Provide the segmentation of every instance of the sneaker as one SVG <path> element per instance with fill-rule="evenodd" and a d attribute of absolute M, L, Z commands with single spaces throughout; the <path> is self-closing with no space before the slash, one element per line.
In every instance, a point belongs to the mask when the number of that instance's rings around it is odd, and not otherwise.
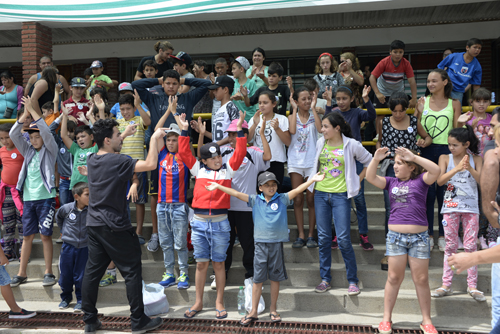
<path fill-rule="evenodd" d="M 59 307 L 58 305 L 59 309 L 66 309 L 68 308 L 71 301 L 71 299 L 69 298 L 66 299 L 60 302 Z"/>
<path fill-rule="evenodd" d="M 318 247 L 318 244 L 313 237 L 309 237 L 307 240 L 306 247 L 309 248 L 314 248 Z"/>
<path fill-rule="evenodd" d="M 151 331 L 159 327 L 163 324 L 163 320 L 161 317 L 158 317 L 151 319 L 146 325 L 141 328 L 134 330 L 132 330 L 132 334 L 143 334 L 149 331 Z"/>
<path fill-rule="evenodd" d="M 348 295 L 352 295 L 351 296 L 360 294 L 360 290 L 358 284 L 350 284 L 348 290 Z"/>
<path fill-rule="evenodd" d="M 154 233 L 152 234 L 147 246 L 148 251 L 152 252 L 156 252 L 159 248 L 159 241 L 158 234 L 156 233 Z"/>
<path fill-rule="evenodd" d="M 363 250 L 368 251 L 370 251 L 374 249 L 372 244 L 370 243 L 368 239 L 368 235 L 366 234 L 360 234 L 360 246 L 362 246 Z"/>
<path fill-rule="evenodd" d="M 306 242 L 301 238 L 297 238 L 295 242 L 293 242 L 292 247 L 293 248 L 301 248 L 305 246 L 306 244 Z"/>
<path fill-rule="evenodd" d="M 60 238 L 59 238 L 55 240 L 56 244 L 62 244 L 63 242 L 64 241 Z"/>
<path fill-rule="evenodd" d="M 211 275 L 210 278 L 213 279 L 213 280 L 211 284 L 211 288 L 212 290 L 216 290 L 216 280 L 215 275 Z"/>
<path fill-rule="evenodd" d="M 45 274 L 44 277 L 43 281 L 42 286 L 51 286 L 56 284 L 57 282 L 55 276 L 52 274 Z"/>
<path fill-rule="evenodd" d="M 495 247 L 497 243 L 496 242 L 495 240 L 492 240 L 488 242 L 488 247 L 491 248 Z"/>
<path fill-rule="evenodd" d="M 140 245 L 144 245 L 145 243 L 145 239 L 142 235 L 138 235 L 138 237 Z"/>
<path fill-rule="evenodd" d="M 315 288 L 315 292 L 322 293 L 326 292 L 327 290 L 331 289 L 331 285 L 328 283 L 324 281 L 323 281 Z"/>
<path fill-rule="evenodd" d="M 35 316 L 36 316 L 36 312 L 32 311 L 28 311 L 24 309 L 21 309 L 21 312 L 16 312 L 10 311 L 9 314 L 9 319 L 24 319 L 31 318 Z"/>
<path fill-rule="evenodd" d="M 482 250 L 487 249 L 488 249 L 488 244 L 487 246 L 486 240 L 482 235 L 480 238 L 479 236 L 480 246 Z"/>
<path fill-rule="evenodd" d="M 431 237 L 430 237 L 429 241 L 430 247 L 431 252 L 434 247 L 434 239 Z"/>
<path fill-rule="evenodd" d="M 105 274 L 101 280 L 99 284 L 99 287 L 103 287 L 111 285 L 117 283 L 117 280 L 116 275 L 106 274 Z"/>
<path fill-rule="evenodd" d="M 190 287 L 189 278 L 185 273 L 182 273 L 180 277 L 178 279 L 178 283 L 177 288 L 180 289 L 187 289 Z"/>
<path fill-rule="evenodd" d="M 162 277 L 162 280 L 158 283 L 161 285 L 165 287 L 169 287 L 173 285 L 175 285 L 175 280 L 176 282 L 175 276 L 171 274 L 169 274 L 165 272 Z"/>
<path fill-rule="evenodd" d="M 76 313 L 78 313 L 82 312 L 82 306 L 81 302 L 77 302 L 77 303 L 74 307 L 73 311 Z"/>
<path fill-rule="evenodd" d="M 188 264 L 194 264 L 196 262 L 194 256 L 190 256 L 189 258 L 188 256 Z"/>
<path fill-rule="evenodd" d="M 332 249 L 338 249 L 338 246 L 337 237 L 336 235 L 332 241 L 331 248 Z"/>
<path fill-rule="evenodd" d="M 464 248 L 464 246 L 461 238 L 459 236 L 458 239 L 458 248 L 456 249 L 461 250 L 465 249 Z"/>
<path fill-rule="evenodd" d="M 234 246 L 236 246 L 240 245 L 240 241 L 238 237 L 238 236 L 235 237 Z"/>
<path fill-rule="evenodd" d="M 97 330 L 99 330 L 102 326 L 102 324 L 100 320 L 98 318 L 97 321 L 95 323 L 91 324 L 85 324 L 85 329 L 84 333 L 87 334 L 95 334 Z"/>
<path fill-rule="evenodd" d="M 438 240 L 438 247 L 441 252 L 444 252 L 446 247 L 446 242 L 444 237 L 439 237 Z"/>
<path fill-rule="evenodd" d="M 26 277 L 18 276 L 14 276 L 11 281 L 10 286 L 12 287 L 16 287 L 27 282 L 28 278 Z"/>

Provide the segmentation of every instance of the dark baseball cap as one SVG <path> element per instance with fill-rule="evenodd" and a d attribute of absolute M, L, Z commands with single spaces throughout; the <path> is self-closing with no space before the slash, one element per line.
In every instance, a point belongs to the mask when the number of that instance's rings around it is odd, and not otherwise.
<path fill-rule="evenodd" d="M 206 144 L 201 147 L 200 151 L 200 155 L 201 159 L 207 159 L 215 157 L 221 155 L 220 146 L 216 143 L 212 142 Z"/>
<path fill-rule="evenodd" d="M 192 63 L 192 59 L 190 56 L 190 55 L 183 51 L 181 51 L 175 56 L 170 56 L 170 58 L 172 58 L 185 64 L 187 65 L 185 66 L 190 66 Z"/>
<path fill-rule="evenodd" d="M 268 182 L 269 181 L 275 181 L 278 185 L 279 183 L 279 182 L 276 178 L 275 174 L 271 172 L 266 171 L 259 175 L 258 180 L 258 186 L 260 186 Z"/>
<path fill-rule="evenodd" d="M 215 81 L 215 83 L 209 86 L 208 87 L 209 90 L 214 90 L 218 88 L 219 87 L 227 87 L 229 90 L 229 92 L 231 95 L 234 89 L 234 80 L 230 77 L 226 75 L 221 75 L 223 76 L 218 76 Z"/>
<path fill-rule="evenodd" d="M 73 77 L 71 81 L 71 87 L 86 87 L 85 80 L 83 78 L 79 77 Z"/>

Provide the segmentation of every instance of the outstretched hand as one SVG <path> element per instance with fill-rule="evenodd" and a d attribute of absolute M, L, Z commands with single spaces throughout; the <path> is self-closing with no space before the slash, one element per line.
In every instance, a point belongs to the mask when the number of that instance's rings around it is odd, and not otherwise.
<path fill-rule="evenodd" d="M 242 131 L 242 126 L 245 120 L 246 112 L 239 111 L 240 116 L 237 123 L 237 129 L 238 131 Z"/>
<path fill-rule="evenodd" d="M 184 113 L 182 113 L 179 118 L 179 122 L 181 125 L 183 130 L 187 131 L 189 127 L 189 123 L 186 119 L 186 114 Z"/>
<path fill-rule="evenodd" d="M 377 149 L 374 155 L 373 159 L 380 161 L 384 159 L 386 157 L 390 155 L 390 153 L 389 148 L 385 147 L 383 147 L 378 149 Z"/>
<path fill-rule="evenodd" d="M 81 175 L 84 176 L 88 176 L 88 171 L 87 166 L 78 166 L 78 170 Z"/>
<path fill-rule="evenodd" d="M 467 112 L 460 115 L 457 121 L 459 123 L 465 123 L 469 121 L 473 116 L 473 113 L 470 111 Z"/>
<path fill-rule="evenodd" d="M 319 172 L 313 176 L 312 179 L 315 182 L 320 182 L 325 178 L 325 174 L 320 172 Z"/>
<path fill-rule="evenodd" d="M 215 182 L 209 182 L 209 185 L 205 186 L 206 190 L 211 191 L 216 190 L 214 189 L 218 189 L 219 184 Z"/>
<path fill-rule="evenodd" d="M 414 161 L 416 157 L 411 151 L 406 148 L 402 147 L 397 147 L 399 148 L 396 148 L 395 152 L 402 160 L 409 161 Z"/>

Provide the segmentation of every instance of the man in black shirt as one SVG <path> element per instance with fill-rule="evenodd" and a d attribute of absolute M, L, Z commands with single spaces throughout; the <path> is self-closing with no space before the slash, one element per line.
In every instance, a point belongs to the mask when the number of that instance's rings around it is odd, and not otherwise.
<path fill-rule="evenodd" d="M 126 195 L 128 183 L 132 178 L 134 173 L 154 170 L 157 166 L 157 139 L 165 135 L 164 129 L 160 129 L 154 133 L 150 144 L 151 148 L 145 161 L 130 158 L 124 155 L 116 154 L 121 151 L 123 140 L 118 129 L 118 123 L 113 119 L 100 119 L 93 125 L 94 139 L 100 151 L 95 154 L 91 154 L 87 159 L 87 169 L 89 189 L 89 202 L 87 218 L 88 244 L 89 255 L 82 286 L 83 295 L 82 302 L 82 308 L 84 312 L 85 333 L 93 333 L 101 327 L 101 323 L 97 316 L 96 304 L 98 295 L 99 282 L 111 260 L 113 261 L 120 271 L 125 280 L 127 295 L 131 312 L 131 325 L 133 333 L 144 333 L 159 327 L 162 323 L 162 318 L 151 319 L 144 314 L 144 308 L 142 290 L 142 278 L 141 251 L 138 238 L 128 216 Z"/>
<path fill-rule="evenodd" d="M 140 62 L 135 75 L 134 80 L 139 80 L 145 77 L 143 72 L 144 68 L 144 63 L 148 60 L 152 60 L 157 64 L 157 69 L 156 78 L 160 78 L 166 70 L 173 69 L 173 64 L 168 60 L 173 53 L 174 49 L 172 44 L 168 41 L 164 41 L 155 43 L 154 48 L 157 53 L 156 55 L 144 57 Z"/>

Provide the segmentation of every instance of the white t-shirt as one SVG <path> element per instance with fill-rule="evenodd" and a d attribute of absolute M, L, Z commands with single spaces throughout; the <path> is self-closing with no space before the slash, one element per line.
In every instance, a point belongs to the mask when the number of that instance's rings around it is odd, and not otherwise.
<path fill-rule="evenodd" d="M 286 162 L 287 160 L 285 145 L 280 139 L 276 133 L 274 129 L 270 124 L 271 120 L 267 120 L 266 123 L 265 135 L 270 147 L 272 154 L 271 162 Z M 260 121 L 255 130 L 254 136 L 252 139 L 253 144 L 258 147 L 259 147 L 262 151 L 263 147 L 259 133 L 262 125 L 262 115 L 260 115 Z M 284 132 L 289 130 L 289 124 L 288 119 L 286 116 L 274 113 L 274 119 L 278 119 L 279 123 L 279 128 Z M 253 118 L 251 118 L 248 124 L 249 128 L 253 126 Z"/>
<path fill-rule="evenodd" d="M 247 148 L 247 154 L 238 170 L 235 173 L 233 177 L 231 187 L 238 191 L 249 195 L 256 194 L 257 180 L 258 174 L 266 170 L 270 167 L 270 161 L 263 161 L 263 150 L 253 146 Z M 230 211 L 252 211 L 252 207 L 248 207 L 247 203 L 242 201 L 235 197 L 231 196 L 230 202 L 231 204 Z M 229 145 L 221 146 L 221 154 L 223 163 L 227 163 L 234 153 L 234 149 Z"/>
<path fill-rule="evenodd" d="M 212 114 L 212 141 L 215 142 L 219 141 L 227 137 L 226 129 L 227 129 L 232 121 L 239 118 L 239 111 L 235 104 L 231 100 L 218 109 L 215 113 Z"/>
<path fill-rule="evenodd" d="M 288 166 L 298 168 L 310 168 L 314 167 L 316 150 L 316 143 L 318 138 L 314 115 L 311 111 L 309 117 L 305 124 L 301 122 L 299 115 L 297 115 L 296 129 L 296 133 L 291 136 L 291 142 L 288 151 Z"/>

